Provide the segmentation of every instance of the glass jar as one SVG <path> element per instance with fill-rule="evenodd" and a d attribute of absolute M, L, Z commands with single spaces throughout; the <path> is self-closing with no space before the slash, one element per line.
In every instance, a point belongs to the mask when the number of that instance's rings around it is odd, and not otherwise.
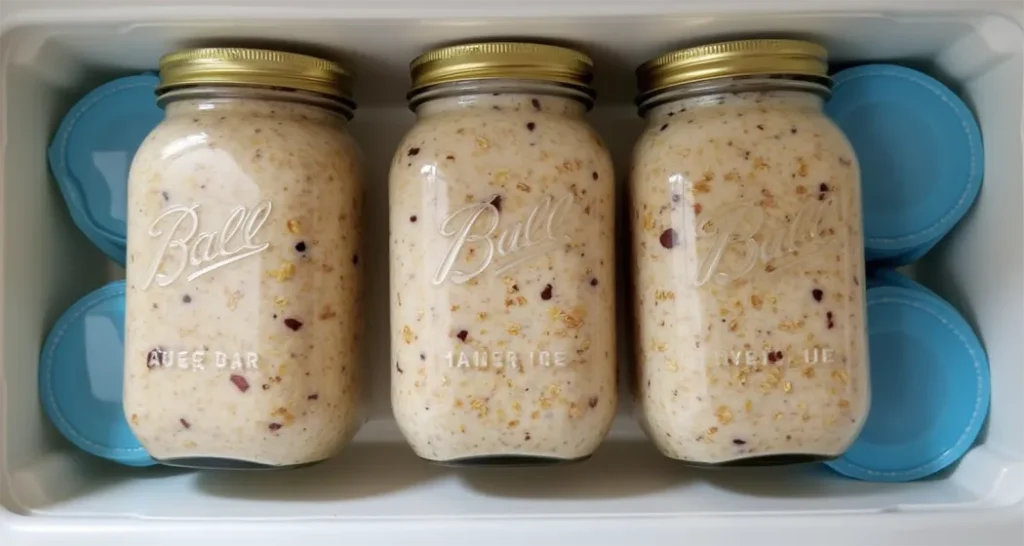
<path fill-rule="evenodd" d="M 632 238 L 637 326 L 635 385 L 636 405 L 646 432 L 665 456 L 697 464 L 769 465 L 831 459 L 841 454 L 858 435 L 869 409 L 869 384 L 865 326 L 864 269 L 859 172 L 853 150 L 843 134 L 823 113 L 823 102 L 829 91 L 825 50 L 814 44 L 785 40 L 751 40 L 698 47 L 669 54 L 645 63 L 637 70 L 640 87 L 638 105 L 648 124 L 634 150 L 630 184 Z"/>
<path fill-rule="evenodd" d="M 353 437 L 363 420 L 359 373 L 360 216 L 362 196 L 360 153 L 345 127 L 354 107 L 350 97 L 351 74 L 333 62 L 289 53 L 241 49 L 197 49 L 170 54 L 162 59 L 158 101 L 167 114 L 139 148 L 129 174 L 127 302 L 124 408 L 133 432 L 153 457 L 168 465 L 205 468 L 278 468 L 313 463 L 334 455 Z"/>
<path fill-rule="evenodd" d="M 413 87 L 409 103 L 419 119 L 395 152 L 390 173 L 390 225 L 392 357 L 392 407 L 401 430 L 418 455 L 431 461 L 455 464 L 540 463 L 586 459 L 608 432 L 616 407 L 614 276 L 614 177 L 608 150 L 583 117 L 593 103 L 590 59 L 571 49 L 526 43 L 489 43 L 454 46 L 425 54 L 412 62 Z"/>

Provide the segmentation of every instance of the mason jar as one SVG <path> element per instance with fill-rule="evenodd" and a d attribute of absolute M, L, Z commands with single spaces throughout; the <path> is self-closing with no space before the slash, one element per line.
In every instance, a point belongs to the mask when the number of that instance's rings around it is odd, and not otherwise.
<path fill-rule="evenodd" d="M 635 146 L 630 181 L 634 300 L 637 323 L 635 386 L 636 405 L 646 432 L 664 455 L 698 465 L 768 465 L 824 460 L 839 456 L 858 435 L 869 409 L 869 384 L 865 326 L 864 264 L 858 163 L 847 139 L 823 113 L 823 102 L 829 94 L 826 51 L 816 44 L 787 40 L 749 40 L 707 45 L 665 54 L 638 67 L 638 106 L 648 125 Z"/>
<path fill-rule="evenodd" d="M 454 46 L 426 53 L 411 63 L 413 86 L 408 98 L 418 120 L 396 150 L 390 169 L 390 226 L 392 361 L 392 406 L 401 431 L 419 457 L 448 464 L 539 463 L 582 460 L 592 454 L 607 433 L 616 408 L 614 273 L 614 175 L 607 148 L 584 118 L 594 101 L 591 60 L 573 49 L 528 43 L 478 43 Z"/>
<path fill-rule="evenodd" d="M 236 468 L 287 467 L 321 461 L 340 451 L 362 424 L 359 366 L 360 223 L 361 195 L 360 153 L 345 128 L 354 108 L 350 92 L 352 73 L 332 61 L 284 52 L 228 48 L 179 51 L 161 58 L 157 99 L 167 115 L 141 145 L 130 168 L 129 185 L 126 342 L 124 408 L 133 432 L 154 458 L 166 464 L 190 467 Z"/>

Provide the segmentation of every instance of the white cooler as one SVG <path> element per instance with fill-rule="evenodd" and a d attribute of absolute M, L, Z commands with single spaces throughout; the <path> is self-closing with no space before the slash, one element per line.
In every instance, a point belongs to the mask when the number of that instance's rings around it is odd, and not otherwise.
<path fill-rule="evenodd" d="M 1021 142 L 1024 87 L 1024 2 L 1015 0 L 0 0 L 0 303 L 0 545 L 256 546 L 285 544 L 562 545 L 687 544 L 794 545 L 1024 544 L 1024 147 Z M 977 204 L 953 233 L 913 269 L 915 277 L 954 304 L 977 330 L 990 359 L 992 386 L 990 418 L 979 442 L 954 469 L 926 481 L 888 484 L 850 480 L 821 467 L 694 470 L 659 456 L 634 423 L 625 391 L 614 430 L 594 459 L 582 464 L 544 468 L 453 469 L 430 465 L 416 458 L 400 437 L 390 411 L 387 270 L 387 171 L 393 149 L 415 119 L 405 102 L 409 61 L 427 48 L 460 39 L 488 37 L 551 37 L 582 45 L 596 60 L 599 101 L 590 118 L 611 147 L 622 185 L 631 147 L 644 125 L 633 107 L 634 69 L 640 62 L 685 43 L 775 33 L 811 38 L 827 46 L 833 62 L 892 61 L 922 68 L 951 85 L 977 114 L 985 144 L 985 181 Z M 332 461 L 300 471 L 260 473 L 199 473 L 159 467 L 129 469 L 74 449 L 49 423 L 37 400 L 37 361 L 47 331 L 62 311 L 90 290 L 124 275 L 74 227 L 47 167 L 46 151 L 54 130 L 69 107 L 89 89 L 112 77 L 155 67 L 160 54 L 213 38 L 259 44 L 254 38 L 324 46 L 356 62 L 359 109 L 351 130 L 366 152 L 370 175 L 367 209 L 368 331 L 367 362 L 373 377 L 371 419 L 348 449 Z M 621 342 L 621 362 L 627 366 L 631 351 Z"/>

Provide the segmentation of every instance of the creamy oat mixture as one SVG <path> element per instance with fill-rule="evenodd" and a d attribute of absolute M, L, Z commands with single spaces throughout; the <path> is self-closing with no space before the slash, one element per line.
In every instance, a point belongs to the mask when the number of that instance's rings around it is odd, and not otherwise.
<path fill-rule="evenodd" d="M 820 99 L 802 91 L 713 95 L 668 103 L 648 112 L 648 127 L 636 146 L 631 181 L 638 367 L 634 386 L 644 428 L 660 450 L 670 457 L 698 463 L 720 463 L 753 457 L 780 455 L 837 456 L 853 441 L 865 419 L 869 403 L 858 166 L 848 142 L 822 113 Z"/>
<path fill-rule="evenodd" d="M 148 137 L 136 155 L 130 174 L 127 313 L 124 406 L 133 431 L 153 457 L 167 461 L 185 457 L 217 458 L 275 466 L 309 463 L 331 457 L 352 437 L 361 423 L 358 350 L 359 249 L 361 185 L 357 146 L 345 132 L 343 116 L 314 106 L 273 100 L 184 100 L 168 104 L 166 120 Z"/>
<path fill-rule="evenodd" d="M 573 100 L 544 95 L 488 94 L 431 100 L 418 108 L 419 121 L 397 149 L 390 174 L 392 377 L 392 406 L 402 432 L 420 457 L 438 461 L 495 456 L 518 456 L 573 460 L 593 453 L 609 429 L 616 407 L 614 303 L 614 248 L 613 171 L 609 156 L 598 135 L 583 121 L 584 106 Z"/>

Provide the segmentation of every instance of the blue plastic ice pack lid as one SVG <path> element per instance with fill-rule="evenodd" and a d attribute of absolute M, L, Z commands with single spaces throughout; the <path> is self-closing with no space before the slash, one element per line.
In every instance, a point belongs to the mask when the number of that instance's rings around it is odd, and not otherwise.
<path fill-rule="evenodd" d="M 861 169 L 866 258 L 870 260 L 890 260 L 896 265 L 903 265 L 921 256 L 951 230 L 966 213 L 976 198 L 982 182 L 984 157 L 981 135 L 976 119 L 961 99 L 949 89 L 933 78 L 913 69 L 890 64 L 869 64 L 841 71 L 833 76 L 833 93 L 826 105 L 826 111 L 848 137 L 856 153 Z"/>
<path fill-rule="evenodd" d="M 839 459 L 826 463 L 834 470 L 849 477 L 875 482 L 900 482 L 916 480 L 934 474 L 960 459 L 973 444 L 987 415 L 990 396 L 990 378 L 986 355 L 972 329 L 952 306 L 931 293 L 905 286 L 877 285 L 867 290 L 868 329 L 870 351 L 871 407 L 867 422 L 854 444 Z"/>
<path fill-rule="evenodd" d="M 42 350 L 38 372 L 40 397 L 44 409 L 56 428 L 71 442 L 88 453 L 131 466 L 146 466 L 156 464 L 133 435 L 124 416 L 122 404 L 125 302 L 125 281 L 116 281 L 90 293 L 73 304 L 58 320 L 48 335 Z"/>
<path fill-rule="evenodd" d="M 155 74 L 146 73 L 113 80 L 93 90 L 75 104 L 65 116 L 51 143 L 48 153 L 50 167 L 76 225 L 105 254 L 123 266 L 126 258 L 127 177 L 134 154 L 147 135 L 163 118 L 163 112 L 155 103 L 155 88 L 159 80 Z"/>

